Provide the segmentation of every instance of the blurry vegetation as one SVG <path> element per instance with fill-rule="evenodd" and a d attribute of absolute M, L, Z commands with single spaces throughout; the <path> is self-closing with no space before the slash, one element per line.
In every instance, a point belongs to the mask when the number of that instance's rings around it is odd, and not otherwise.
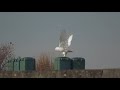
<path fill-rule="evenodd" d="M 49 53 L 41 53 L 39 57 L 38 58 L 37 62 L 36 63 L 36 70 L 40 72 L 46 71 L 50 71 L 53 70 L 53 66 L 52 57 Z"/>
<path fill-rule="evenodd" d="M 1 65 L 4 61 L 14 57 L 14 46 L 11 41 L 10 43 L 0 44 L 0 71 L 2 69 L 1 66 Z"/>

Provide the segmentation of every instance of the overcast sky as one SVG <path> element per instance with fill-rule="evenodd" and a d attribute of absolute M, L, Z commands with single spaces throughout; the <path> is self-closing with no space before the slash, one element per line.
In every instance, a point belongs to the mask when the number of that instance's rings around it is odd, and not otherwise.
<path fill-rule="evenodd" d="M 57 45 L 58 47 L 58 42 L 61 30 L 65 29 L 68 32 L 66 33 L 70 33 L 74 34 L 72 44 L 70 47 L 73 51 L 74 52 L 67 55 L 70 57 L 82 57 L 86 59 L 86 69 L 105 68 L 120 68 L 120 17 L 120 13 L 118 12 L 0 12 L 0 43 L 14 42 L 15 46 L 15 51 L 16 57 L 19 56 L 24 57 L 28 56 L 32 57 L 36 57 L 42 52 L 52 52 L 58 55 L 58 52 L 55 52 L 54 49 Z"/>

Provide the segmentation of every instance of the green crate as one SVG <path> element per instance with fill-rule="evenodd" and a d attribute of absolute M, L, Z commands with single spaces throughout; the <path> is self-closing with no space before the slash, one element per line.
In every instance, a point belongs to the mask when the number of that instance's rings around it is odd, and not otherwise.
<path fill-rule="evenodd" d="M 20 61 L 20 71 L 25 71 L 25 61 L 23 57 Z"/>
<path fill-rule="evenodd" d="M 4 70 L 7 71 L 8 71 L 8 61 L 6 61 L 3 66 Z"/>
<path fill-rule="evenodd" d="M 56 59 L 55 57 L 54 64 L 54 70 L 68 70 L 72 69 L 72 60 L 70 58 L 66 57 L 57 57 Z"/>
<path fill-rule="evenodd" d="M 31 71 L 35 70 L 35 59 L 31 57 L 24 57 L 26 58 L 22 58 L 20 61 L 20 71 Z"/>
<path fill-rule="evenodd" d="M 7 69 L 5 70 L 10 71 L 10 60 L 6 63 L 5 67 L 6 65 Z"/>
<path fill-rule="evenodd" d="M 15 59 L 13 63 L 14 67 L 14 71 L 19 71 L 20 69 L 20 59 L 18 58 L 16 59 Z"/>
<path fill-rule="evenodd" d="M 73 60 L 72 63 L 73 61 L 72 65 L 72 69 L 85 69 L 85 59 L 80 57 L 76 57 L 71 59 Z"/>
<path fill-rule="evenodd" d="M 10 59 L 12 60 L 9 60 L 7 64 L 8 70 L 9 71 L 14 71 L 14 59 Z"/>

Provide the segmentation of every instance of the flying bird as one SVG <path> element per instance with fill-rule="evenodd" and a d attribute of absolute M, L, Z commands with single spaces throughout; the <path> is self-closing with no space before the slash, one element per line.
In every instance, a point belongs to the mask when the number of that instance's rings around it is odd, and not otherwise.
<path fill-rule="evenodd" d="M 67 37 L 66 31 L 64 30 L 63 32 L 62 30 L 59 41 L 59 46 L 55 48 L 55 51 L 63 52 L 62 53 L 65 58 L 68 52 L 72 52 L 73 51 L 69 50 L 69 46 L 70 47 L 73 36 L 73 34 L 72 34 Z"/>

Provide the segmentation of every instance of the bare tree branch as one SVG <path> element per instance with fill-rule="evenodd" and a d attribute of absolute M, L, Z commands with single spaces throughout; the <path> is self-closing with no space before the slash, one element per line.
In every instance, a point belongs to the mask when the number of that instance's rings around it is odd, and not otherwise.
<path fill-rule="evenodd" d="M 0 44 L 0 71 L 1 69 L 1 65 L 3 62 L 4 61 L 9 59 L 13 57 L 14 55 L 13 50 L 14 52 L 14 44 L 13 46 L 12 42 L 5 44 Z"/>
<path fill-rule="evenodd" d="M 44 71 L 49 71 L 53 69 L 53 65 L 51 56 L 49 55 L 51 54 L 43 53 L 39 56 L 39 58 L 37 62 L 37 71 L 43 72 Z"/>

